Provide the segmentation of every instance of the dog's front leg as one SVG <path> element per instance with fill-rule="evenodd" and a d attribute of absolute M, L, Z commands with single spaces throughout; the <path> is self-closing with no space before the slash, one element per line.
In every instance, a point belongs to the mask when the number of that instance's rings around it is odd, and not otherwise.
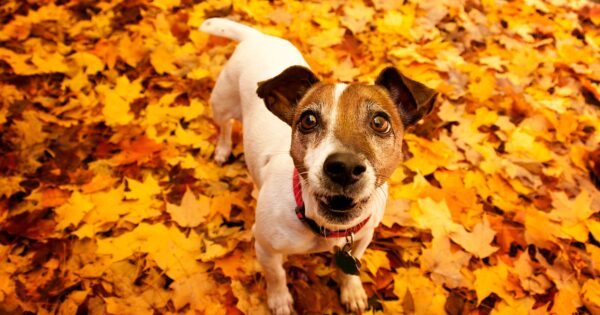
<path fill-rule="evenodd" d="M 286 315 L 291 314 L 293 307 L 293 300 L 286 284 L 286 275 L 283 266 L 283 254 L 267 250 L 257 241 L 255 241 L 255 246 L 257 258 L 263 269 L 267 284 L 267 288 L 268 304 L 270 309 L 274 315 Z"/>
<path fill-rule="evenodd" d="M 341 301 L 348 311 L 356 313 L 361 313 L 368 305 L 367 296 L 359 276 L 347 274 L 340 270 Z M 353 250 L 352 251 L 352 255 L 360 260 L 372 239 L 373 233 L 371 234 L 357 241 Z"/>

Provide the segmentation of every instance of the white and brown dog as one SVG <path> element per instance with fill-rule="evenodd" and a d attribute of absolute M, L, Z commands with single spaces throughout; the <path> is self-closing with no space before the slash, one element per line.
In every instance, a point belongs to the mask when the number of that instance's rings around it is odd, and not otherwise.
<path fill-rule="evenodd" d="M 286 255 L 345 249 L 340 261 L 346 268 L 357 269 L 352 263 L 353 257 L 360 259 L 371 240 L 376 227 L 382 219 L 387 199 L 387 180 L 402 159 L 401 146 L 405 129 L 431 111 L 437 94 L 422 84 L 407 78 L 394 68 L 386 68 L 381 72 L 374 85 L 360 84 L 335 84 L 321 83 L 311 71 L 298 50 L 289 42 L 283 39 L 266 35 L 250 27 L 223 18 L 214 18 L 204 21 L 199 30 L 215 35 L 239 41 L 237 48 L 220 74 L 210 98 L 215 122 L 220 126 L 219 141 L 215 151 L 215 160 L 219 163 L 226 162 L 231 152 L 232 119 L 242 120 L 245 158 L 249 171 L 259 190 L 254 229 L 256 256 L 264 271 L 267 283 L 268 305 L 274 314 L 291 314 L 293 301 L 286 285 L 286 275 L 282 265 Z M 367 297 L 359 277 L 351 270 L 340 274 L 341 302 L 351 311 L 360 312 L 367 307 Z"/>

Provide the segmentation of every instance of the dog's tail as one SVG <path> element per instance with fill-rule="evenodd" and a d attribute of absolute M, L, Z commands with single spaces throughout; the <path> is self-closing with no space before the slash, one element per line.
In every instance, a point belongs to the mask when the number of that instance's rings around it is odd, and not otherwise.
<path fill-rule="evenodd" d="M 211 18 L 204 21 L 200 26 L 199 30 L 216 36 L 223 37 L 238 41 L 242 41 L 247 38 L 263 34 L 260 31 L 245 25 L 223 18 Z"/>

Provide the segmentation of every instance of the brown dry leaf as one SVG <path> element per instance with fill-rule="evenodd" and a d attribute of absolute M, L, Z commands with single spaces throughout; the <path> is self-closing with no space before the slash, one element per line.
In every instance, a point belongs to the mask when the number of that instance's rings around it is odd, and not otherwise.
<path fill-rule="evenodd" d="M 433 238 L 431 248 L 423 250 L 422 259 L 422 267 L 431 273 L 431 279 L 438 284 L 444 284 L 452 288 L 457 287 L 465 286 L 467 281 L 461 271 L 461 269 L 467 265 L 472 255 L 459 250 L 452 250 L 450 241 L 447 236 L 441 235 Z"/>
<path fill-rule="evenodd" d="M 188 304 L 192 310 L 197 311 L 204 312 L 208 314 L 225 314 L 225 311 L 219 301 L 218 284 L 212 279 L 208 273 L 202 272 L 192 274 L 180 280 L 174 282 L 169 286 L 173 291 L 172 301 L 176 309 L 179 310 Z"/>

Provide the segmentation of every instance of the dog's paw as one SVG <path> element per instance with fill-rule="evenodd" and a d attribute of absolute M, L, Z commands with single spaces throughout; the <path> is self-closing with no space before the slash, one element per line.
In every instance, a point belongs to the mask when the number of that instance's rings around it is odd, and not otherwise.
<path fill-rule="evenodd" d="M 358 276 L 351 276 L 342 283 L 341 288 L 341 302 L 349 312 L 357 313 L 361 313 L 365 310 L 368 305 L 366 293 Z"/>
<path fill-rule="evenodd" d="M 286 286 L 285 289 L 280 290 L 276 292 L 270 292 L 268 295 L 268 304 L 271 311 L 273 315 L 288 315 L 292 313 L 293 307 L 293 299 Z"/>
<path fill-rule="evenodd" d="M 228 160 L 231 153 L 231 147 L 221 146 L 222 145 L 217 145 L 214 152 L 214 158 L 215 162 L 219 165 L 222 165 Z"/>

